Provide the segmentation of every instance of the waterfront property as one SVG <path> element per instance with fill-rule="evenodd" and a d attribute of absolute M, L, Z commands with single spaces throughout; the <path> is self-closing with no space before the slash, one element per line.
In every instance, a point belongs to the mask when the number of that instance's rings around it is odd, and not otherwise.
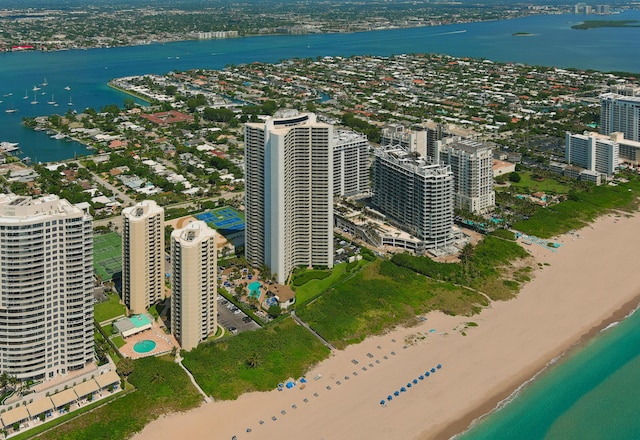
<path fill-rule="evenodd" d="M 333 125 L 318 122 L 315 114 L 289 110 L 279 112 L 262 123 L 249 123 L 245 124 L 246 183 L 245 206 L 247 218 L 246 225 L 246 258 L 255 266 L 267 265 L 280 284 L 284 284 L 295 266 L 333 266 Z"/>
<path fill-rule="evenodd" d="M 49 195 L 39 199 L 3 194 L 0 198 L 0 246 L 2 253 L 0 260 L 0 296 L 2 303 L 0 310 L 0 370 L 21 380 L 50 380 L 75 370 L 81 370 L 94 359 L 93 340 L 93 287 L 92 219 L 88 211 L 88 205 L 74 205 L 54 195 Z"/>
<path fill-rule="evenodd" d="M 453 175 L 450 166 L 430 163 L 421 158 L 412 157 L 409 151 L 399 146 L 388 146 L 376 149 L 373 170 L 373 192 L 372 203 L 385 218 L 398 226 L 420 241 L 416 246 L 416 252 L 421 253 L 428 249 L 443 249 L 453 244 L 454 238 L 452 231 L 453 219 Z"/>
<path fill-rule="evenodd" d="M 136 314 L 144 313 L 152 305 L 164 297 L 164 251 L 164 209 L 152 201 L 147 200 L 122 210 L 123 225 L 122 246 L 122 297 L 130 312 Z"/>
<path fill-rule="evenodd" d="M 187 223 L 184 227 L 173 231 L 171 235 L 172 286 L 171 305 L 171 331 L 184 350 L 190 350 L 216 332 L 217 326 L 217 257 L 216 234 L 204 221 L 195 221 Z"/>

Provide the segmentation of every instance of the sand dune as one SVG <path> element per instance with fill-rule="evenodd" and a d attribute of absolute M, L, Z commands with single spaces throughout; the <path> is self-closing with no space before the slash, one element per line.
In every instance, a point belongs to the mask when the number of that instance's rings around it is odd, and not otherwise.
<path fill-rule="evenodd" d="M 488 411 L 553 359 L 581 340 L 634 308 L 640 300 L 640 289 L 629 275 L 636 270 L 638 253 L 633 239 L 640 228 L 640 216 L 617 218 L 611 215 L 600 219 L 574 236 L 568 235 L 558 238 L 564 245 L 555 253 L 536 244 L 527 247 L 537 261 L 549 264 L 536 272 L 534 280 L 525 286 L 517 299 L 494 303 L 480 314 L 471 318 L 446 316 L 440 313 L 430 313 L 418 327 L 396 330 L 380 337 L 372 337 L 360 344 L 338 352 L 308 373 L 306 387 L 243 395 L 237 401 L 209 403 L 187 413 L 166 416 L 152 423 L 133 438 L 138 440 L 179 438 L 200 439 L 252 439 L 446 439 L 464 430 L 474 418 Z M 438 364 L 442 364 L 442 369 L 422 380 L 418 377 Z M 383 405 L 379 403 L 404 386 L 406 390 Z M 479 326 L 467 328 L 463 336 L 464 322 L 475 321 Z"/>

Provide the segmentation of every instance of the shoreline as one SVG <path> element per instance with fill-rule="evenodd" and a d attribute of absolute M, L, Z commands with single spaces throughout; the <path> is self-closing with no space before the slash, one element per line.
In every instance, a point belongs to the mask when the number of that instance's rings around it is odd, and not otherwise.
<path fill-rule="evenodd" d="M 234 401 L 222 401 L 203 405 L 186 413 L 165 415 L 145 427 L 134 439 L 144 440 L 175 435 L 185 435 L 192 439 L 229 438 L 236 435 L 238 440 L 294 438 L 411 439 L 446 439 L 464 432 L 474 420 L 490 412 L 559 357 L 569 355 L 613 322 L 620 321 L 636 308 L 640 299 L 640 288 L 626 275 L 634 270 L 635 247 L 628 239 L 640 226 L 640 215 L 610 214 L 601 217 L 574 235 L 566 234 L 556 238 L 564 245 L 556 252 L 539 245 L 528 246 L 536 267 L 532 281 L 523 287 L 517 298 L 504 302 L 494 302 L 478 315 L 454 317 L 435 312 L 429 313 L 424 321 L 414 327 L 393 329 L 384 335 L 371 337 L 336 353 L 307 372 L 306 388 L 245 394 Z M 410 387 L 408 383 L 441 362 L 443 369 Z M 380 401 L 400 388 L 404 382 L 408 389 L 383 405 Z M 210 426 L 216 426 L 214 438 L 204 434 Z M 606 259 L 617 264 L 602 265 Z M 466 326 L 469 321 L 475 322 L 478 326 Z"/>
<path fill-rule="evenodd" d="M 516 398 L 518 393 L 523 390 L 537 379 L 539 375 L 547 373 L 558 362 L 572 355 L 589 343 L 611 324 L 623 321 L 640 307 L 640 291 L 634 299 L 630 300 L 607 318 L 603 319 L 600 323 L 590 329 L 575 343 L 563 349 L 558 349 L 558 354 L 545 362 L 541 361 L 537 369 L 535 365 L 531 367 L 532 374 L 528 376 L 523 375 L 520 380 L 514 379 L 512 384 L 497 392 L 494 397 L 489 399 L 475 409 L 470 411 L 438 432 L 431 434 L 427 437 L 422 437 L 418 440 L 433 439 L 441 439 L 445 440 L 457 439 L 485 418 L 500 410 L 504 404 L 508 404 L 512 399 Z"/>

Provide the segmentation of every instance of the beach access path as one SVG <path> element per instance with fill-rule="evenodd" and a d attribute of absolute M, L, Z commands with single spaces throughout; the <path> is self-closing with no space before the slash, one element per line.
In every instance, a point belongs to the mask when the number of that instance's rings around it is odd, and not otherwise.
<path fill-rule="evenodd" d="M 599 219 L 576 234 L 558 237 L 554 240 L 563 244 L 555 253 L 540 246 L 530 246 L 529 251 L 535 259 L 530 265 L 541 267 L 534 272 L 534 279 L 524 287 L 516 299 L 493 303 L 479 314 L 471 317 L 454 317 L 432 312 L 417 327 L 396 329 L 383 336 L 370 337 L 363 342 L 334 353 L 307 373 L 305 387 L 246 394 L 234 401 L 217 401 L 184 413 L 165 416 L 150 424 L 133 439 L 140 440 L 183 437 L 193 439 L 291 439 L 446 439 L 466 429 L 473 419 L 491 410 L 503 399 L 570 347 L 634 309 L 640 300 L 640 290 L 635 278 L 628 276 L 637 270 L 638 251 L 637 240 L 631 240 L 640 228 L 640 216 L 610 215 Z M 442 368 L 420 381 L 419 376 L 441 363 Z M 466 322 L 476 322 L 477 326 L 467 327 Z M 381 404 L 391 394 L 392 400 Z"/>

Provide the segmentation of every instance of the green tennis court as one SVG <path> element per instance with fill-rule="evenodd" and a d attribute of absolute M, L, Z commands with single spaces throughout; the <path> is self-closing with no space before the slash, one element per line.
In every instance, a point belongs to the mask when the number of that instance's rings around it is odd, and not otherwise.
<path fill-rule="evenodd" d="M 122 271 L 122 243 L 120 235 L 114 232 L 94 236 L 94 270 L 97 276 L 101 277 L 104 282 L 112 279 L 113 275 Z"/>

